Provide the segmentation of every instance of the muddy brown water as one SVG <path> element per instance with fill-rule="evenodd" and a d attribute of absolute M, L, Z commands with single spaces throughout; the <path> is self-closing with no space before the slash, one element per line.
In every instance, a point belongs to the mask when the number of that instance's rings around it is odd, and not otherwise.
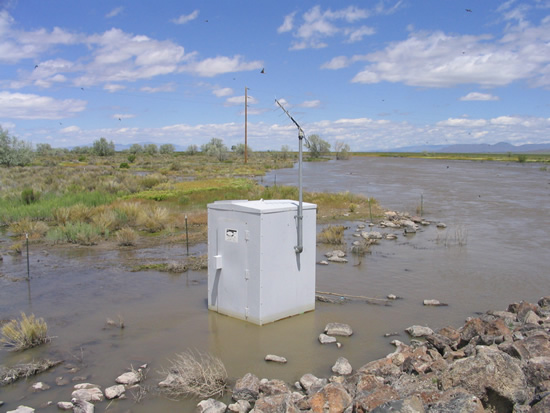
<path fill-rule="evenodd" d="M 355 368 L 392 351 L 391 339 L 409 340 L 403 330 L 414 323 L 438 328 L 447 325 L 459 327 L 465 318 L 490 309 L 505 309 L 509 302 L 522 300 L 535 301 L 543 295 L 550 295 L 548 253 L 550 234 L 550 173 L 539 164 L 428 160 L 395 158 L 356 158 L 346 161 L 304 164 L 304 189 L 314 191 L 353 192 L 376 198 L 384 208 L 414 212 L 423 200 L 424 218 L 447 225 L 446 230 L 429 225 L 415 235 L 405 236 L 399 231 L 373 229 L 398 234 L 396 241 L 383 241 L 360 261 L 352 256 L 348 264 L 317 265 L 317 290 L 384 298 L 389 293 L 403 297 L 387 307 L 360 302 L 341 304 L 317 303 L 315 311 L 260 327 L 207 311 L 207 273 L 190 271 L 181 275 L 153 271 L 131 272 L 132 262 L 180 260 L 185 254 L 185 245 L 151 247 L 142 250 L 65 247 L 50 248 L 30 245 L 31 282 L 25 281 L 27 271 L 25 255 L 17 257 L 5 254 L 0 266 L 0 319 L 16 318 L 22 310 L 46 318 L 52 343 L 20 353 L 0 351 L 0 363 L 6 367 L 44 357 L 66 360 L 52 371 L 0 388 L 1 412 L 11 410 L 22 404 L 46 411 L 57 411 L 55 404 L 47 407 L 48 401 L 70 400 L 71 384 L 57 387 L 55 378 L 80 376 L 105 388 L 114 384 L 114 379 L 131 366 L 150 365 L 145 386 L 154 386 L 177 353 L 190 349 L 209 351 L 222 359 L 232 380 L 250 372 L 265 378 L 279 378 L 293 384 L 306 371 L 327 378 L 338 356 L 346 357 Z M 150 393 L 138 404 L 130 392 L 127 400 L 99 403 L 96 408 L 113 412 L 192 411 L 198 400 L 173 401 Z M 353 336 L 341 340 L 342 348 L 319 344 L 317 339 L 327 322 L 349 323 L 354 330 Z M 297 169 L 275 170 L 263 178 L 264 184 L 296 184 Z M 288 358 L 286 366 L 263 362 L 265 354 L 276 354 Z M 116 319 L 123 318 L 125 329 L 105 328 L 106 318 Z M 350 217 L 346 238 L 349 246 L 359 222 Z M 423 307 L 422 300 L 432 298 L 448 303 L 448 307 Z M 40 380 L 52 387 L 44 392 L 31 393 L 30 386 Z M 191 254 L 206 254 L 206 244 L 191 248 Z M 9 243 L 6 235 L 0 237 L 0 249 L 5 252 Z M 318 245 L 318 261 L 328 248 Z M 75 374 L 67 371 L 70 364 L 80 369 Z M 400 336 L 388 338 L 383 334 L 395 332 Z"/>

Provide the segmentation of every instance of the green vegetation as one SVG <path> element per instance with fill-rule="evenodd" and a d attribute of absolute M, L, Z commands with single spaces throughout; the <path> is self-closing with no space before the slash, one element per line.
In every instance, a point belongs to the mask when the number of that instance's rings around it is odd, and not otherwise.
<path fill-rule="evenodd" d="M 484 161 L 504 161 L 508 162 L 512 161 L 527 162 L 550 162 L 550 154 L 546 153 L 520 154 L 515 154 L 516 158 L 512 157 L 513 153 L 445 153 L 425 152 L 419 153 L 397 152 L 354 152 L 352 156 L 375 157 L 385 157 L 408 158 L 436 159 L 449 160 L 461 160 Z M 519 160 L 521 156 L 522 161 Z"/>
<path fill-rule="evenodd" d="M 21 320 L 11 320 L 1 328 L 2 336 L 0 342 L 6 347 L 14 351 L 19 351 L 34 347 L 49 341 L 47 334 L 47 324 L 42 318 L 36 319 L 33 313 L 28 318 L 23 311 L 21 314 Z"/>
<path fill-rule="evenodd" d="M 34 156 L 31 145 L 13 136 L 9 135 L 7 130 L 3 130 L 0 126 L 0 166 L 5 166 L 9 167 L 16 166 L 22 166 L 30 164 Z"/>
<path fill-rule="evenodd" d="M 308 142 L 306 145 L 309 152 L 310 158 L 315 159 L 328 155 L 330 150 L 331 145 L 326 141 L 320 138 L 318 135 L 314 134 L 309 136 L 307 140 Z"/>
<path fill-rule="evenodd" d="M 317 237 L 317 241 L 321 243 L 336 245 L 342 245 L 344 242 L 343 236 L 344 236 L 345 227 L 342 225 L 329 225 L 320 232 Z"/>

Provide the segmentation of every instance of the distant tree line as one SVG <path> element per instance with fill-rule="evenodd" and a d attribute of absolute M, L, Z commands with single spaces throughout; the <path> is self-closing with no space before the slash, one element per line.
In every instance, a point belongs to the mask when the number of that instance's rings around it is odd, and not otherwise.
<path fill-rule="evenodd" d="M 115 154 L 115 143 L 102 137 L 93 142 L 92 146 L 76 146 L 70 150 L 66 148 L 53 148 L 49 143 L 38 143 L 34 152 L 31 144 L 12 136 L 5 130 L 0 127 L 0 166 L 23 166 L 31 163 L 35 154 L 43 156 L 52 156 L 73 153 L 81 155 L 111 156 Z M 199 147 L 194 144 L 189 145 L 185 152 L 188 156 L 200 153 L 213 157 L 220 161 L 224 161 L 228 158 L 230 151 L 221 138 L 214 138 Z M 160 154 L 165 155 L 175 153 L 175 146 L 171 144 L 163 144 L 159 146 L 152 143 L 141 145 L 136 143 L 131 145 L 125 152 L 129 153 L 128 160 L 133 162 L 138 154 L 155 155 Z M 312 160 L 330 155 L 331 144 L 319 137 L 319 135 L 313 134 L 306 139 L 305 146 Z M 339 140 L 334 145 L 336 159 L 348 159 L 350 155 L 350 146 L 344 142 Z M 252 149 L 242 143 L 231 146 L 231 152 L 240 156 L 244 155 L 246 149 L 249 156 L 253 153 Z M 286 160 L 290 155 L 291 151 L 288 145 L 283 145 L 277 155 Z"/>

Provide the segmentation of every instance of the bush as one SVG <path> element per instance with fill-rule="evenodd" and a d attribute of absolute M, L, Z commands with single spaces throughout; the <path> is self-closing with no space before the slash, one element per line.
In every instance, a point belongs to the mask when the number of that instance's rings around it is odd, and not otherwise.
<path fill-rule="evenodd" d="M 0 165 L 9 167 L 12 166 L 24 166 L 30 164 L 34 155 L 31 145 L 15 137 L 9 136 L 8 131 L 4 131 L 0 125 Z"/>
<path fill-rule="evenodd" d="M 127 158 L 130 163 L 133 163 L 136 159 L 136 155 L 133 153 L 131 153 Z"/>
<path fill-rule="evenodd" d="M 198 397 L 204 399 L 223 395 L 227 380 L 227 373 L 223 362 L 218 358 L 206 353 L 188 351 L 178 355 L 174 361 L 171 361 L 172 365 L 168 371 L 168 378 L 163 386 L 163 390 L 171 396 L 176 397 L 184 395 L 189 395 Z"/>
<path fill-rule="evenodd" d="M 49 341 L 47 334 L 47 323 L 41 318 L 36 320 L 33 313 L 28 318 L 24 312 L 20 313 L 22 317 L 21 321 L 15 320 L 10 321 L 2 327 L 2 337 L 0 341 L 4 346 L 9 348 L 14 351 L 19 351 L 34 347 Z"/>
<path fill-rule="evenodd" d="M 342 225 L 330 225 L 325 228 L 319 233 L 318 238 L 318 242 L 323 243 L 330 244 L 339 245 L 343 244 L 343 239 L 345 227 Z"/>
<path fill-rule="evenodd" d="M 121 168 L 119 169 L 126 169 L 130 168 L 129 164 L 125 162 L 122 162 L 119 167 Z"/>
<path fill-rule="evenodd" d="M 125 227 L 125 228 L 120 229 L 116 234 L 118 245 L 123 246 L 134 246 L 136 243 L 139 237 L 136 231 L 129 227 Z"/>
<path fill-rule="evenodd" d="M 26 188 L 22 190 L 21 195 L 21 199 L 24 204 L 29 205 L 39 200 L 41 195 L 39 191 L 35 192 L 32 188 Z"/>
<path fill-rule="evenodd" d="M 527 161 L 527 155 L 523 154 L 518 154 L 520 155 L 517 155 L 518 162 L 523 163 Z"/>
<path fill-rule="evenodd" d="M 109 142 L 104 138 L 103 137 L 98 140 L 94 141 L 93 146 L 93 151 L 96 155 L 101 156 L 109 156 L 114 155 L 115 151 L 115 146 L 112 140 Z"/>

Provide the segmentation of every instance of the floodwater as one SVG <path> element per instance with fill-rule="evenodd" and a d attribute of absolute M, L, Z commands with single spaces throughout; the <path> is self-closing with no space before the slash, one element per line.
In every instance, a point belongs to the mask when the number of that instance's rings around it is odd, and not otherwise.
<path fill-rule="evenodd" d="M 70 381 L 77 376 L 106 388 L 125 370 L 147 363 L 149 367 L 144 386 L 151 389 L 166 376 L 161 373 L 179 353 L 191 349 L 211 352 L 222 359 L 232 380 L 250 372 L 265 378 L 279 378 L 293 384 L 305 372 L 328 377 L 338 356 L 346 357 L 355 369 L 392 351 L 391 339 L 409 340 L 403 330 L 414 323 L 437 328 L 449 325 L 459 327 L 467 317 L 492 309 L 505 309 L 508 303 L 521 300 L 534 301 L 549 293 L 548 241 L 550 237 L 550 172 L 538 164 L 431 160 L 396 158 L 355 158 L 345 161 L 304 164 L 304 189 L 310 191 L 348 191 L 376 198 L 384 208 L 415 213 L 422 203 L 424 219 L 447 224 L 447 229 L 437 229 L 434 223 L 415 234 L 404 236 L 401 231 L 376 228 L 372 230 L 398 233 L 397 241 L 384 240 L 360 260 L 350 255 L 348 264 L 317 265 L 317 290 L 382 298 L 392 293 L 402 298 L 387 306 L 353 302 L 342 304 L 317 303 L 315 311 L 260 327 L 207 311 L 207 273 L 190 271 L 181 275 L 153 271 L 131 272 L 132 265 L 149 261 L 164 262 L 185 258 L 185 245 L 178 244 L 138 250 L 70 247 L 43 247 L 31 244 L 30 257 L 31 282 L 27 282 L 27 257 L 6 255 L 0 265 L 0 320 L 18 317 L 21 311 L 43 317 L 48 324 L 51 343 L 20 353 L 0 351 L 0 363 L 6 367 L 44 357 L 65 360 L 64 364 L 32 378 L 0 388 L 1 412 L 11 410 L 22 404 L 46 411 L 56 412 L 55 402 L 70 400 L 72 383 L 58 387 L 54 380 L 62 375 Z M 173 401 L 150 392 L 139 404 L 129 391 L 127 400 L 97 403 L 97 408 L 113 412 L 192 411 L 198 400 Z M 328 322 L 350 323 L 355 333 L 341 340 L 343 347 L 319 344 L 317 338 Z M 264 184 L 296 184 L 298 168 L 273 171 L 263 178 Z M 264 362 L 265 354 L 277 354 L 289 359 L 285 366 Z M 359 223 L 351 214 L 346 237 L 349 248 Z M 429 297 L 450 304 L 446 307 L 424 307 L 421 302 Z M 40 380 L 52 388 L 35 394 L 29 387 Z M 124 319 L 124 329 L 106 327 L 106 319 Z M 206 244 L 192 247 L 191 254 L 206 254 Z M 9 243 L 6 236 L 0 236 L 0 250 L 5 252 Z M 328 248 L 318 246 L 318 262 Z M 75 373 L 66 368 L 75 366 L 80 370 Z M 398 331 L 399 337 L 383 336 Z"/>

